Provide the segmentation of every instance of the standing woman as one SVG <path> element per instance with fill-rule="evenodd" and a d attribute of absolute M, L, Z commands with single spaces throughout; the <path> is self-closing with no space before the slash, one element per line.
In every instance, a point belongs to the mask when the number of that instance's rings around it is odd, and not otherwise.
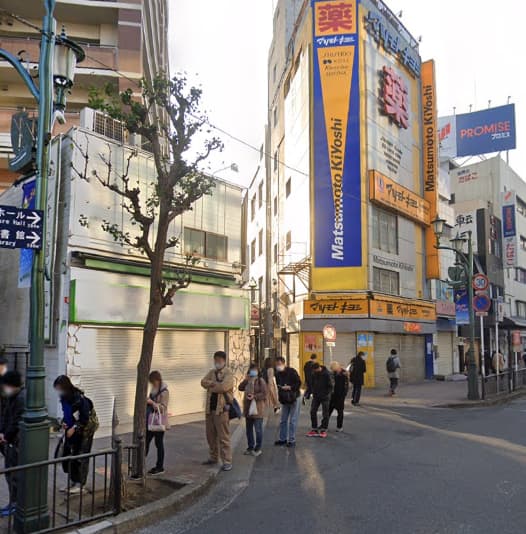
<path fill-rule="evenodd" d="M 63 412 L 63 427 L 65 431 L 64 456 L 75 456 L 91 452 L 94 435 L 99 425 L 93 403 L 81 390 L 74 386 L 68 376 L 62 374 L 54 381 L 54 388 L 59 396 Z M 71 494 L 79 494 L 83 491 L 87 480 L 89 465 L 89 459 L 80 460 L 67 462 L 67 467 L 70 477 L 70 486 L 63 489 Z"/>
<path fill-rule="evenodd" d="M 366 363 L 364 359 L 364 352 L 360 351 L 355 358 L 351 359 L 350 372 L 350 381 L 353 385 L 352 396 L 352 405 L 358 406 L 360 402 L 362 388 L 364 383 L 364 375 L 366 372 Z"/>
<path fill-rule="evenodd" d="M 151 385 L 151 389 L 147 403 L 147 424 L 146 449 L 146 457 L 149 452 L 151 441 L 155 439 L 155 444 L 157 451 L 157 459 L 155 467 L 147 471 L 151 475 L 158 475 L 164 473 L 164 458 L 165 454 L 164 443 L 165 430 L 167 429 L 167 420 L 169 397 L 169 392 L 167 386 L 163 381 L 160 371 L 152 371 L 149 376 L 149 381 Z M 156 413 L 159 420 L 152 424 Z"/>
<path fill-rule="evenodd" d="M 262 454 L 263 426 L 263 419 L 267 403 L 267 386 L 265 380 L 259 376 L 259 371 L 256 363 L 251 363 L 247 377 L 239 384 L 238 390 L 244 392 L 243 409 L 243 414 L 246 420 L 247 447 L 245 454 L 257 457 Z"/>
<path fill-rule="evenodd" d="M 267 357 L 264 361 L 263 379 L 265 380 L 267 387 L 267 399 L 269 406 L 274 410 L 274 414 L 278 412 L 280 408 L 280 405 L 278 397 L 278 390 L 276 380 L 275 378 L 274 363 L 271 357 Z"/>

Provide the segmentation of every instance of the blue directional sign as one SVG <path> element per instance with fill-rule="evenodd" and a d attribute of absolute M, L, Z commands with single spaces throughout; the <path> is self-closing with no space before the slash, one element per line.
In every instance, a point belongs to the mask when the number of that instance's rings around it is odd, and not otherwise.
<path fill-rule="evenodd" d="M 0 248 L 23 249 L 29 249 L 40 250 L 42 246 L 43 222 L 43 214 L 41 210 L 26 209 L 0 205 Z"/>

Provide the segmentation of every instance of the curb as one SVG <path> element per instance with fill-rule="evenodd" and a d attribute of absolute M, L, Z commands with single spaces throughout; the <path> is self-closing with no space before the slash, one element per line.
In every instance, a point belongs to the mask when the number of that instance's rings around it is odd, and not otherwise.
<path fill-rule="evenodd" d="M 128 533 L 132 530 L 141 528 L 164 519 L 193 504 L 208 491 L 221 471 L 221 467 L 210 469 L 205 479 L 195 483 L 188 484 L 179 490 L 163 498 L 97 523 L 73 530 L 67 531 L 71 533 L 84 534 Z M 236 449 L 243 435 L 243 426 L 240 422 L 231 436 L 232 449 Z"/>
<path fill-rule="evenodd" d="M 468 401 L 434 404 L 430 406 L 435 408 L 455 408 L 453 409 L 471 408 L 488 407 L 506 404 L 519 398 L 526 396 L 526 390 L 522 390 L 507 394 L 503 394 L 489 399 L 477 401 Z"/>

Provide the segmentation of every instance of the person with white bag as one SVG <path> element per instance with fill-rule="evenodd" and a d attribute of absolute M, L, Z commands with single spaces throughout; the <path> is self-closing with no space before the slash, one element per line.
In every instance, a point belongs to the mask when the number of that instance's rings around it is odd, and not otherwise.
<path fill-rule="evenodd" d="M 243 411 L 246 421 L 247 448 L 244 454 L 251 455 L 256 457 L 262 455 L 263 427 L 263 419 L 267 403 L 267 394 L 268 390 L 266 382 L 260 375 L 258 367 L 256 363 L 251 363 L 246 377 L 239 385 L 238 390 L 244 392 L 243 407 Z"/>
<path fill-rule="evenodd" d="M 151 390 L 147 402 L 147 424 L 146 447 L 146 457 L 148 454 L 152 440 L 155 440 L 155 444 L 157 451 L 157 461 L 155 467 L 147 472 L 151 475 L 159 475 L 164 473 L 164 458 L 165 454 L 164 445 L 164 438 L 165 432 L 168 428 L 168 413 L 169 393 L 167 385 L 163 381 L 160 371 L 152 371 L 149 375 L 149 381 L 151 385 Z"/>

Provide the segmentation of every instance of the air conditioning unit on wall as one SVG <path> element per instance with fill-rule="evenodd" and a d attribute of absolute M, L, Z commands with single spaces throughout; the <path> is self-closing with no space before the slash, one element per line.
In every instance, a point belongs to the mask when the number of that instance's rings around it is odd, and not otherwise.
<path fill-rule="evenodd" d="M 86 107 L 81 110 L 80 115 L 80 125 L 81 127 L 99 134 L 124 144 L 129 144 L 130 140 L 129 134 L 122 122 L 112 118 L 102 112 Z"/>

